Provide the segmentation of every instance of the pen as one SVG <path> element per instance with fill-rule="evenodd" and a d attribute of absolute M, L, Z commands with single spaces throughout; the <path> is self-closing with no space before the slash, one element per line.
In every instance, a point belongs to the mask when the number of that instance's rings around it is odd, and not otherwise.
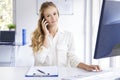
<path fill-rule="evenodd" d="M 37 69 L 37 71 L 42 73 L 45 74 L 46 74 L 45 72 L 39 69 Z M 50 74 L 48 73 L 47 73 L 48 76 Z"/>

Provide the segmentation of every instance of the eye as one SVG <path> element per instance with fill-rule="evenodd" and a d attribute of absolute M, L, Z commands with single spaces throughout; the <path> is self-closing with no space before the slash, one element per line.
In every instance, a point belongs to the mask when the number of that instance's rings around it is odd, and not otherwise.
<path fill-rule="evenodd" d="M 47 17 L 50 17 L 50 15 L 47 15 Z"/>
<path fill-rule="evenodd" d="M 56 15 L 56 13 L 53 13 L 53 15 Z"/>

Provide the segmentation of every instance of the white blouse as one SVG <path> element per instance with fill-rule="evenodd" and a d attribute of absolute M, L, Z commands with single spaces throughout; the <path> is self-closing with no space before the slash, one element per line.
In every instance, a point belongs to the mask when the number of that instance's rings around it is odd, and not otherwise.
<path fill-rule="evenodd" d="M 49 47 L 47 48 L 46 49 L 43 45 L 42 48 L 43 48 L 42 51 L 37 51 L 39 52 L 35 53 L 34 57 L 35 61 L 34 59 L 35 62 L 34 65 L 37 66 L 65 66 L 63 67 L 68 66 L 76 67 L 80 62 L 80 60 L 76 57 L 75 52 L 74 42 L 72 34 L 70 32 L 58 30 L 58 31 L 55 36 L 54 39 L 50 34 L 48 38 L 49 43 Z"/>

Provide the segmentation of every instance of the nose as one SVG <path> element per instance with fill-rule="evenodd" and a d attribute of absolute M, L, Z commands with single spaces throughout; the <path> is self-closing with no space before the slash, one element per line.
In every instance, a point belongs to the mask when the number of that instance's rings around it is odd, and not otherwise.
<path fill-rule="evenodd" d="M 55 16 L 53 14 L 51 17 L 52 20 L 55 20 Z"/>

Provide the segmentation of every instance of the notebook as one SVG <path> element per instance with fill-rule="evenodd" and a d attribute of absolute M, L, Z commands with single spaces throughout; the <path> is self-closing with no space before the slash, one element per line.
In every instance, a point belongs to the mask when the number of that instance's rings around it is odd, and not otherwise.
<path fill-rule="evenodd" d="M 31 68 L 26 72 L 25 77 L 58 77 L 58 68 L 55 66 L 43 66 L 45 67 L 41 66 L 31 66 L 33 67 L 29 67 Z"/>

